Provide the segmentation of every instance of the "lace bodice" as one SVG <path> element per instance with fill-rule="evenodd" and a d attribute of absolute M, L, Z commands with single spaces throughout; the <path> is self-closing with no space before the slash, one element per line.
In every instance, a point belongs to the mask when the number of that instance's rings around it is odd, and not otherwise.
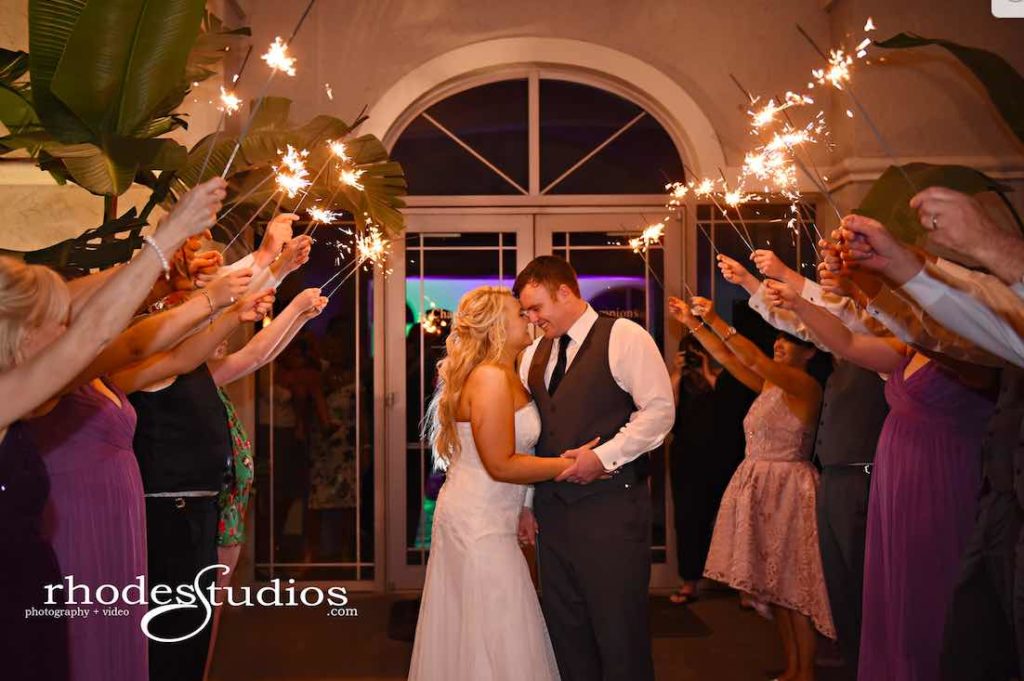
<path fill-rule="evenodd" d="M 813 441 L 816 428 L 804 424 L 789 408 L 785 401 L 784 391 L 776 386 L 769 386 L 756 398 L 744 420 L 744 428 L 746 436 L 746 457 L 750 459 L 785 461 L 809 460 L 813 447 Z"/>

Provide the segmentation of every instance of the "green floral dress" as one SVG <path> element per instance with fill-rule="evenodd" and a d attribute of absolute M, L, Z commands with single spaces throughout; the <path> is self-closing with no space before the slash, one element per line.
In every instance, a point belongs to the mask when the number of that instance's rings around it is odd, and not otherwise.
<path fill-rule="evenodd" d="M 234 469 L 233 479 L 222 488 L 218 499 L 220 512 L 218 535 L 218 545 L 225 547 L 241 544 L 245 537 L 244 519 L 248 505 L 254 476 L 253 467 L 252 444 L 230 400 L 222 389 L 217 389 L 227 412 L 233 451 L 232 461 Z"/>

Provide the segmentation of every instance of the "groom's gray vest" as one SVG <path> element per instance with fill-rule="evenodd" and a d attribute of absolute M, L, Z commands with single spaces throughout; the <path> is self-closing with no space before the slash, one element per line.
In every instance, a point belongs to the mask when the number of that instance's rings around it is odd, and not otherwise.
<path fill-rule="evenodd" d="M 545 384 L 545 373 L 554 344 L 552 339 L 543 339 L 536 349 L 528 375 L 528 385 L 541 415 L 542 428 L 535 455 L 545 457 L 557 457 L 567 450 L 577 448 L 599 436 L 601 443 L 610 441 L 629 420 L 636 407 L 631 395 L 618 386 L 611 371 L 609 360 L 609 344 L 614 318 L 599 316 L 565 373 L 553 397 L 549 394 Z M 607 480 L 597 480 L 587 485 L 565 482 L 546 481 L 535 485 L 535 499 L 542 503 L 557 495 L 569 504 L 591 495 L 637 483 L 645 479 L 648 471 L 648 455 L 642 455 L 619 469 L 620 473 Z"/>

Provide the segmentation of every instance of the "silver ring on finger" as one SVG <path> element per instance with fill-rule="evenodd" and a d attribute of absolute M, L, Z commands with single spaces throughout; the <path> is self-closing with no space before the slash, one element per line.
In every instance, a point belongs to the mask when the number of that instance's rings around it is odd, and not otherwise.
<path fill-rule="evenodd" d="M 932 214 L 930 220 L 931 225 L 931 229 L 934 231 L 938 229 L 937 215 L 936 214 Z"/>

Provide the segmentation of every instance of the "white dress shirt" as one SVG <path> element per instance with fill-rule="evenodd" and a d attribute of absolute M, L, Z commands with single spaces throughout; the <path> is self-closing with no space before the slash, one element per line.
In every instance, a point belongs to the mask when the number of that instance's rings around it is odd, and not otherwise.
<path fill-rule="evenodd" d="M 948 261 L 940 259 L 934 263 L 929 263 L 902 287 L 903 291 L 920 304 L 922 308 L 944 326 L 997 356 L 1020 367 L 1024 366 L 1024 282 L 1008 287 L 997 277 L 965 268 Z"/>
<path fill-rule="evenodd" d="M 675 415 L 675 407 L 671 381 L 663 358 L 654 340 L 644 328 L 627 319 L 619 318 L 613 324 L 609 341 L 609 365 L 616 384 L 631 395 L 637 408 L 628 421 L 611 440 L 599 444 L 594 451 L 607 471 L 612 471 L 661 446 L 673 426 Z M 598 318 L 598 314 L 590 305 L 566 333 L 570 340 L 566 350 L 568 370 L 580 348 Z M 533 357 L 542 338 L 538 338 L 524 353 L 520 366 L 520 378 L 529 391 L 528 376 Z M 545 386 L 549 382 L 557 360 L 557 338 L 544 374 Z M 532 487 L 527 494 L 526 506 L 532 506 Z"/>
<path fill-rule="evenodd" d="M 823 308 L 836 317 L 853 333 L 880 336 L 891 335 L 883 326 L 857 307 L 852 299 L 827 292 L 817 283 L 805 278 L 800 294 L 802 298 L 813 304 Z M 749 307 L 755 311 L 774 328 L 814 344 L 824 352 L 831 352 L 828 348 L 821 344 L 799 317 L 792 311 L 771 306 L 765 298 L 765 288 L 763 284 L 748 300 Z"/>

